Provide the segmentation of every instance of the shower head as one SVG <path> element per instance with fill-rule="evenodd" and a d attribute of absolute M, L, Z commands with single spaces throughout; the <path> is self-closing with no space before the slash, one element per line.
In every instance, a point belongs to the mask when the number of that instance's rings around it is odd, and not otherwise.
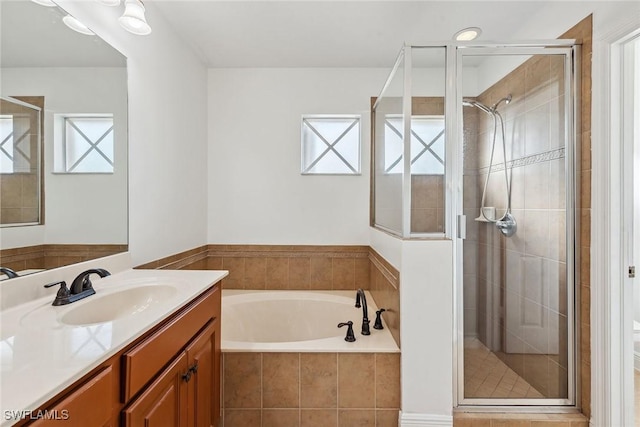
<path fill-rule="evenodd" d="M 463 99 L 462 103 L 464 107 L 465 106 L 474 107 L 478 108 L 486 113 L 491 114 L 493 114 L 492 110 L 488 107 L 481 103 L 475 100 Z"/>
<path fill-rule="evenodd" d="M 505 102 L 505 104 L 509 104 L 510 103 L 512 99 L 512 95 L 510 94 L 507 95 L 507 96 L 499 100 L 493 105 L 492 110 L 494 110 L 495 111 L 499 105 L 503 102 Z"/>

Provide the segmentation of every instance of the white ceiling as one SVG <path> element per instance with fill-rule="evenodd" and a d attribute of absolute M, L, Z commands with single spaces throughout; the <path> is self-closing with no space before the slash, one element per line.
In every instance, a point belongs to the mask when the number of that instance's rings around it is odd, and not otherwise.
<path fill-rule="evenodd" d="M 126 58 L 100 38 L 96 36 L 82 35 L 69 29 L 61 20 L 66 13 L 56 7 L 44 7 L 27 0 L 10 1 L 6 0 L 0 0 L 0 66 L 6 67 L 126 67 Z"/>
<path fill-rule="evenodd" d="M 469 26 L 480 26 L 483 31 L 480 41 L 510 41 L 523 24 L 550 3 L 543 1 L 340 1 L 255 1 L 181 0 L 164 1 L 154 0 L 153 5 L 197 53 L 208 67 L 390 67 L 403 43 L 419 44 L 429 42 L 450 40 L 456 31 Z"/>

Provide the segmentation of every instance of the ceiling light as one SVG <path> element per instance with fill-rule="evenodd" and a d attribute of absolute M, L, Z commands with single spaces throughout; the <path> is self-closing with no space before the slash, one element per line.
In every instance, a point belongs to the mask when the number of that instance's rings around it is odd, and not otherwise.
<path fill-rule="evenodd" d="M 471 41 L 477 38 L 482 32 L 481 28 L 475 27 L 469 27 L 461 30 L 456 33 L 453 38 L 458 41 Z"/>
<path fill-rule="evenodd" d="M 55 7 L 58 5 L 51 0 L 32 0 L 33 2 L 38 4 L 42 6 L 51 7 Z"/>
<path fill-rule="evenodd" d="M 120 0 L 96 0 L 100 3 L 106 6 L 114 7 L 120 5 Z"/>
<path fill-rule="evenodd" d="M 66 15 L 63 19 L 63 21 L 68 27 L 77 32 L 86 35 L 93 35 L 96 34 L 87 27 L 83 24 L 77 19 L 70 15 Z"/>
<path fill-rule="evenodd" d="M 123 28 L 132 33 L 138 35 L 146 35 L 151 33 L 151 28 L 146 21 L 145 16 L 145 8 L 141 1 L 137 0 L 125 0 L 125 12 L 118 20 Z"/>

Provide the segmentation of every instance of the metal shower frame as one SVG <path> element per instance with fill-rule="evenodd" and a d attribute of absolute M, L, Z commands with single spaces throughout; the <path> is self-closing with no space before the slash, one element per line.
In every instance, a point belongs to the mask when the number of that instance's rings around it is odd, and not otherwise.
<path fill-rule="evenodd" d="M 580 67 L 580 46 L 572 39 L 525 41 L 509 43 L 439 42 L 416 45 L 404 44 L 386 81 L 372 109 L 373 113 L 389 87 L 399 68 L 403 67 L 403 88 L 402 113 L 404 120 L 402 195 L 402 231 L 391 230 L 375 223 L 375 143 L 372 143 L 371 198 L 372 226 L 403 239 L 454 239 L 454 287 L 453 291 L 454 311 L 453 328 L 454 364 L 454 409 L 469 412 L 477 411 L 542 412 L 574 412 L 580 401 L 580 384 L 576 369 L 579 364 L 579 331 L 575 326 L 580 324 L 578 302 L 580 297 L 579 286 L 579 208 L 580 134 L 580 74 L 576 72 Z M 564 55 L 564 103 L 565 171 L 566 251 L 568 354 L 568 399 L 506 399 L 464 398 L 463 329 L 463 241 L 466 233 L 463 209 L 463 140 L 462 95 L 457 89 L 462 87 L 462 61 L 464 56 L 506 55 Z M 421 48 L 444 48 L 446 72 L 444 104 L 445 120 L 445 199 L 444 233 L 411 233 L 411 181 L 410 164 L 411 160 L 412 66 L 412 50 Z"/>

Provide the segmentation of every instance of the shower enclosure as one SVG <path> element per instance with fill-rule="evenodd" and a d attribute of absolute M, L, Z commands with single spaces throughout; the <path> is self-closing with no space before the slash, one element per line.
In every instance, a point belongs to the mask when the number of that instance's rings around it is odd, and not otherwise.
<path fill-rule="evenodd" d="M 455 279 L 456 404 L 492 406 L 571 406 L 577 403 L 577 314 L 577 219 L 576 215 L 579 132 L 576 116 L 578 49 L 573 40 L 555 40 L 542 43 L 477 45 L 468 43 L 403 47 L 382 92 L 373 105 L 372 226 L 405 239 L 452 239 L 456 240 Z"/>

